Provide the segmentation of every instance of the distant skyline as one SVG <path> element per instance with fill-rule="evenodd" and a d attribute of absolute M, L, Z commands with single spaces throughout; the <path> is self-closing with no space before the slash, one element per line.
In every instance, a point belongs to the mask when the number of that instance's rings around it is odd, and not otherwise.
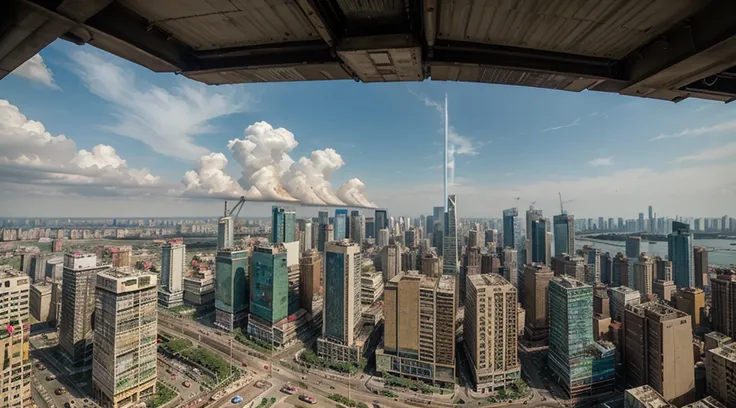
<path fill-rule="evenodd" d="M 256 188 L 264 196 L 284 194 L 315 199 L 355 200 L 388 208 L 390 215 L 425 216 L 442 203 L 443 97 L 449 97 L 451 194 L 457 195 L 458 217 L 500 218 L 502 210 L 517 205 L 524 211 L 533 201 L 549 217 L 559 212 L 558 191 L 568 203 L 564 207 L 577 218 L 615 217 L 636 218 L 651 205 L 660 217 L 736 215 L 736 114 L 731 105 L 692 99 L 674 103 L 592 92 L 579 93 L 485 84 L 444 82 L 362 84 L 351 81 L 255 84 L 209 87 L 172 74 L 157 74 L 93 48 L 57 41 L 0 83 L 0 217 L 99 217 L 215 216 L 222 212 L 222 200 L 207 198 L 238 195 Z M 282 144 L 268 150 L 289 153 L 274 160 L 252 148 L 251 141 L 265 146 L 275 140 Z M 268 216 L 271 204 L 247 204 L 243 216 Z M 319 208 L 299 208 L 299 216 L 314 216 Z"/>

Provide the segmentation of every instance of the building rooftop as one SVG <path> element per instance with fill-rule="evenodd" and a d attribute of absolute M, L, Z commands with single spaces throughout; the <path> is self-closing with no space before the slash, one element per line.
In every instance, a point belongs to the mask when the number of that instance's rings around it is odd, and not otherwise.
<path fill-rule="evenodd" d="M 565 288 L 571 289 L 587 287 L 592 287 L 587 284 L 569 276 L 564 275 L 553 278 L 553 281 Z"/>
<path fill-rule="evenodd" d="M 346 239 L 334 241 L 331 241 L 327 244 L 332 245 L 344 247 L 357 246 L 358 246 L 358 244 L 351 240 L 346 238 Z"/>
<path fill-rule="evenodd" d="M 712 396 L 708 396 L 708 397 L 684 406 L 681 408 L 726 408 L 726 405 L 721 403 Z"/>
<path fill-rule="evenodd" d="M 42 294 L 46 294 L 51 292 L 53 288 L 53 284 L 49 282 L 45 281 L 41 281 L 31 285 L 31 287 Z"/>
<path fill-rule="evenodd" d="M 728 339 L 732 338 L 731 337 L 727 335 L 717 331 L 713 331 L 704 335 L 705 337 L 714 339 L 715 340 L 720 341 Z"/>
<path fill-rule="evenodd" d="M 512 285 L 507 280 L 498 274 L 493 273 L 491 274 L 471 275 L 467 277 L 476 287 L 483 286 L 499 286 Z"/>
<path fill-rule="evenodd" d="M 649 408 L 674 408 L 674 406 L 669 403 L 656 391 L 648 385 L 638 387 L 626 390 L 626 393 L 634 397 L 646 407 Z"/>
<path fill-rule="evenodd" d="M 634 289 L 630 288 L 626 286 L 621 286 L 617 287 L 610 288 L 611 292 L 616 292 L 624 294 L 627 294 L 638 293 L 638 291 Z"/>
<path fill-rule="evenodd" d="M 736 343 L 730 343 L 709 351 L 714 354 L 722 357 L 732 362 L 736 363 Z"/>
<path fill-rule="evenodd" d="M 26 274 L 21 271 L 6 265 L 2 265 L 1 267 L 0 265 L 0 279 L 5 278 L 16 277 L 27 276 Z"/>
<path fill-rule="evenodd" d="M 634 305 L 626 305 L 627 309 L 631 308 L 642 313 L 651 312 L 658 316 L 660 320 L 669 320 L 688 317 L 690 315 L 663 303 L 656 301 L 651 301 L 642 304 Z"/>
<path fill-rule="evenodd" d="M 117 267 L 101 272 L 97 275 L 104 275 L 110 278 L 125 278 L 133 276 L 156 275 L 154 274 L 156 273 L 140 271 L 135 269 L 131 267 Z"/>
<path fill-rule="evenodd" d="M 449 275 L 444 275 L 439 278 L 439 281 L 437 286 L 438 290 L 449 291 L 450 291 L 454 292 L 455 284 L 455 280 L 456 282 L 455 276 Z"/>

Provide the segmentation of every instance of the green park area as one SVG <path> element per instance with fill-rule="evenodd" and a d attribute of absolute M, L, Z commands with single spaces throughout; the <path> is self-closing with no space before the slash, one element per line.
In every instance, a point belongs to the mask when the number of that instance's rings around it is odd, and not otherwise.
<path fill-rule="evenodd" d="M 156 392 L 153 398 L 146 403 L 146 408 L 155 408 L 160 407 L 168 403 L 172 400 L 177 396 L 176 392 L 161 382 L 157 382 L 156 387 Z"/>

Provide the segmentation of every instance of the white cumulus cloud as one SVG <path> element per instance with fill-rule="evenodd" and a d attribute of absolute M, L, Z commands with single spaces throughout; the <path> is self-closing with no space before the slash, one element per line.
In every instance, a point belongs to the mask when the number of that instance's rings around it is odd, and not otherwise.
<path fill-rule="evenodd" d="M 40 55 L 36 54 L 13 71 L 12 74 L 20 76 L 33 81 L 37 82 L 54 89 L 60 89 L 54 80 L 52 71 L 47 66 Z"/>
<path fill-rule="evenodd" d="M 612 156 L 608 156 L 610 157 L 603 157 L 594 159 L 588 162 L 589 165 L 594 166 L 609 166 L 613 165 L 614 161 L 614 157 Z"/>

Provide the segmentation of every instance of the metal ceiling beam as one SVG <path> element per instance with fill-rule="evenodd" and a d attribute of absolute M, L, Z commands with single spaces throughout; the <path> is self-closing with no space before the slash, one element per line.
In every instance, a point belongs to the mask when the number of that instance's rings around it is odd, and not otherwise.
<path fill-rule="evenodd" d="M 86 22 L 86 26 L 118 40 L 121 47 L 130 46 L 183 71 L 196 68 L 197 60 L 193 50 L 188 46 L 153 25 L 149 25 L 147 21 L 135 13 L 118 3 L 114 2 L 91 18 Z M 110 53 L 117 54 L 115 49 L 106 49 Z M 89 43 L 95 45 L 94 38 Z M 123 50 L 117 50 L 124 54 Z"/>
<path fill-rule="evenodd" d="M 34 0 L 19 0 L 9 1 L 5 0 L 0 8 L 0 13 L 11 18 L 3 23 L 5 27 L 0 33 L 0 80 L 48 45 L 69 31 L 80 25 L 90 17 L 108 5 L 113 0 L 92 0 L 86 1 L 70 0 L 56 1 Z"/>
<path fill-rule="evenodd" d="M 587 57 L 569 54 L 512 47 L 443 40 L 438 40 L 435 44 L 430 64 L 433 62 L 465 64 L 524 70 L 529 70 L 563 74 L 591 78 L 622 80 L 627 79 L 618 68 L 616 60 L 593 57 Z"/>
<path fill-rule="evenodd" d="M 736 58 L 736 4 L 733 0 L 712 0 L 695 14 L 646 45 L 633 52 L 620 62 L 623 68 L 634 83 L 623 91 L 624 94 L 644 96 L 658 89 L 671 89 L 676 90 L 688 84 L 706 77 L 714 75 L 732 66 Z"/>
<path fill-rule="evenodd" d="M 198 58 L 196 64 L 183 71 L 184 73 L 195 72 L 213 72 L 254 68 L 281 67 L 309 64 L 335 63 L 339 61 L 327 44 L 321 40 L 312 41 L 296 42 L 262 46 L 242 47 L 221 50 L 207 51 L 195 53 Z"/>
<path fill-rule="evenodd" d="M 344 35 L 344 25 L 345 17 L 337 4 L 331 0 L 297 0 L 298 5 L 315 28 L 322 39 L 332 48 L 338 39 Z"/>

